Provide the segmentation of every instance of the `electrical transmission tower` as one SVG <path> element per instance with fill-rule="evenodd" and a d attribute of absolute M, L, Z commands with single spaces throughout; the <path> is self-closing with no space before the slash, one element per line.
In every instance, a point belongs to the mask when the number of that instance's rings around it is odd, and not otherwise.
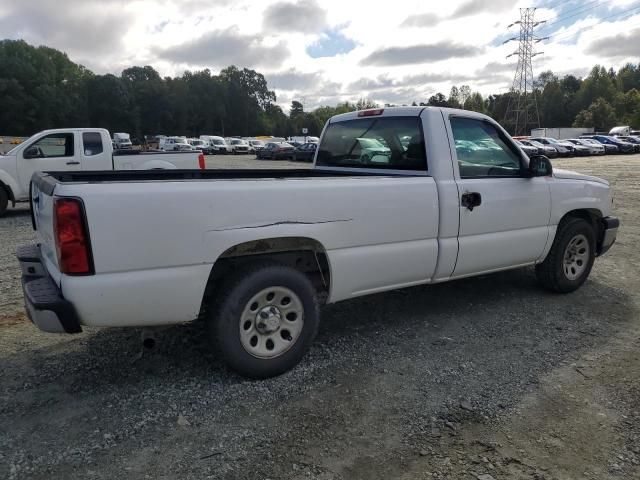
<path fill-rule="evenodd" d="M 534 17 L 536 8 L 520 8 L 520 20 L 508 26 L 520 25 L 520 31 L 519 36 L 508 39 L 502 44 L 518 40 L 518 49 L 506 57 L 518 55 L 518 61 L 512 87 L 509 96 L 505 118 L 502 124 L 515 135 L 529 135 L 531 127 L 540 127 L 538 107 L 534 87 L 534 80 L 532 64 L 532 58 L 544 52 L 534 52 L 534 45 L 549 38 L 547 37 L 539 38 L 534 33 L 536 27 L 546 21 L 535 22 Z"/>

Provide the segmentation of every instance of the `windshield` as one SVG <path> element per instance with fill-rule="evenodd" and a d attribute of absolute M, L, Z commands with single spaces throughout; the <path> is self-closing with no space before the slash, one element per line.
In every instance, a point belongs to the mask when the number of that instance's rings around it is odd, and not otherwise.
<path fill-rule="evenodd" d="M 247 144 L 246 141 L 242 140 L 237 140 L 237 139 L 235 140 L 231 140 L 231 144 L 234 145 L 245 145 Z"/>
<path fill-rule="evenodd" d="M 211 142 L 215 145 L 226 145 L 225 140 L 215 139 Z"/>
<path fill-rule="evenodd" d="M 426 170 L 426 158 L 424 142 L 422 137 L 420 121 L 418 117 L 383 117 L 352 120 L 330 123 L 326 129 L 321 143 L 318 148 L 317 165 L 324 166 L 367 168 L 407 170 Z M 409 136 L 410 141 L 404 145 L 402 139 Z"/>
<path fill-rule="evenodd" d="M 258 140 L 253 140 L 255 141 L 250 141 L 250 143 L 251 145 L 256 146 L 263 145 L 263 142 L 262 142 Z"/>

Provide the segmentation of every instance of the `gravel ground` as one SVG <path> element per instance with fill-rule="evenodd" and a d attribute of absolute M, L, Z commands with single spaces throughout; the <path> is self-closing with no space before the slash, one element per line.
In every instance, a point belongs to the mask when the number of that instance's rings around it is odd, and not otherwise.
<path fill-rule="evenodd" d="M 609 178 L 616 191 L 616 213 L 623 223 L 618 242 L 607 255 L 597 261 L 589 281 L 579 291 L 569 295 L 553 295 L 538 288 L 531 268 L 427 287 L 418 287 L 325 306 L 320 334 L 309 355 L 292 372 L 266 381 L 248 381 L 227 370 L 207 345 L 202 325 L 189 325 L 163 330 L 157 351 L 141 356 L 138 330 L 89 330 L 75 336 L 44 335 L 22 320 L 19 281 L 13 250 L 32 238 L 27 210 L 12 211 L 0 225 L 0 478 L 81 478 L 348 479 L 508 479 L 640 478 L 640 341 L 638 252 L 640 155 L 554 161 L 555 165 Z M 277 162 L 257 162 L 237 157 L 209 158 L 209 165 L 275 167 Z"/>

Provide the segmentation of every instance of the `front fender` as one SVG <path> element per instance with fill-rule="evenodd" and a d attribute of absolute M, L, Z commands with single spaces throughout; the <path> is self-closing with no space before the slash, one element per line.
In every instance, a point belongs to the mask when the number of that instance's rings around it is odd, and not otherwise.
<path fill-rule="evenodd" d="M 603 217 L 610 215 L 611 211 L 611 204 L 612 200 L 610 187 L 602 183 L 578 180 L 561 180 L 554 183 L 554 188 L 552 188 L 552 209 L 550 221 L 550 225 L 557 225 L 564 216 L 571 211 L 580 210 L 586 210 L 597 212 L 598 216 Z"/>

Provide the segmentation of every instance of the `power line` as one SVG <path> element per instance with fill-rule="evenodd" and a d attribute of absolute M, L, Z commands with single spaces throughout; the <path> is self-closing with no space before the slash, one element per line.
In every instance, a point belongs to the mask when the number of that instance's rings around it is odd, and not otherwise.
<path fill-rule="evenodd" d="M 566 32 L 562 34 L 558 35 L 551 35 L 551 39 L 555 41 L 567 39 L 571 38 L 584 31 L 589 30 L 599 25 L 603 24 L 606 20 L 624 15 L 628 13 L 633 12 L 629 17 L 631 17 L 634 13 L 640 13 L 640 5 L 636 5 L 636 6 L 624 11 L 613 14 L 608 16 L 601 19 L 596 23 L 579 29 L 573 32 Z M 632 11 L 637 10 L 637 12 Z"/>
<path fill-rule="evenodd" d="M 580 15 L 596 8 L 607 2 L 600 0 L 594 0 L 585 4 L 567 11 L 557 18 L 552 22 L 545 25 L 544 28 L 546 29 L 552 26 L 562 22 L 567 19 Z M 568 15 L 573 12 L 573 14 Z"/>

